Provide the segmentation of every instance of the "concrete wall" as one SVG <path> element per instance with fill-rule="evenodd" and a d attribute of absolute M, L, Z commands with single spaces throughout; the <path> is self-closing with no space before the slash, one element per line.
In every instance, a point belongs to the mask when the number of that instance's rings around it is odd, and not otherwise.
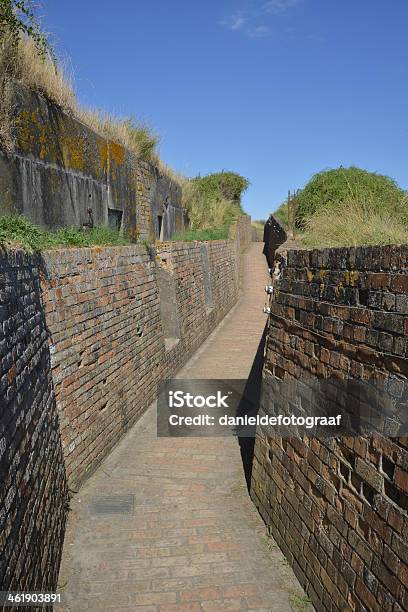
<path fill-rule="evenodd" d="M 273 438 L 261 428 L 257 431 L 250 495 L 318 610 L 383 610 L 399 612 L 408 608 L 408 439 L 378 436 L 326 438 Z M 277 379 L 288 381 L 311 380 L 318 378 L 345 380 L 351 378 L 383 381 L 399 410 L 406 415 L 406 398 L 403 392 L 408 372 L 408 246 L 305 251 L 291 251 L 280 256 L 281 277 L 275 280 L 275 294 L 272 300 L 263 376 L 263 398 Z"/>
<path fill-rule="evenodd" d="M 16 86 L 13 105 L 15 118 L 16 149 L 13 155 L 7 156 L 0 149 L 0 215 L 22 213 L 35 223 L 47 228 L 66 226 L 82 227 L 83 223 L 88 221 L 87 209 L 92 208 L 95 224 L 107 224 L 109 211 L 121 211 L 124 234 L 133 240 L 153 240 L 158 236 L 158 215 L 163 216 L 164 240 L 184 226 L 184 214 L 181 208 L 181 187 L 152 165 L 138 159 L 121 145 L 103 138 L 35 92 Z"/>
<path fill-rule="evenodd" d="M 0 494 L 0 590 L 21 590 L 54 591 L 56 587 L 68 505 L 68 498 L 55 397 L 52 381 L 47 330 L 40 292 L 40 260 L 20 253 L 7 253 L 0 251 Z"/>

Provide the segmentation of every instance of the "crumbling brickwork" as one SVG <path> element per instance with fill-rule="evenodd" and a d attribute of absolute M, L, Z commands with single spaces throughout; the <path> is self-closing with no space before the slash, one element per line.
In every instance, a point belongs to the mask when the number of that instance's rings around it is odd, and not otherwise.
<path fill-rule="evenodd" d="M 68 505 L 68 498 L 55 397 L 52 382 L 46 323 L 40 295 L 40 262 L 38 258 L 18 252 L 1 252 L 0 257 L 0 477 L 0 590 L 24 590 L 53 591 L 56 587 Z"/>
<path fill-rule="evenodd" d="M 362 437 L 282 439 L 268 436 L 261 428 L 257 432 L 250 495 L 318 610 L 383 610 L 398 612 L 408 609 L 408 439 L 378 436 Z M 401 394 L 408 371 L 407 331 L 408 327 L 408 246 L 288 251 L 280 279 L 275 281 L 275 293 L 272 300 L 265 359 L 263 386 L 267 390 L 271 380 L 333 377 L 342 380 L 349 378 L 382 380 L 402 409 L 408 399 Z"/>

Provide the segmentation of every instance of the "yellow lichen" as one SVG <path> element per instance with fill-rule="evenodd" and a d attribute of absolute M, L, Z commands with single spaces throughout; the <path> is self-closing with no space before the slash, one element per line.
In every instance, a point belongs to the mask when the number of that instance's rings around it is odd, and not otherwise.
<path fill-rule="evenodd" d="M 111 141 L 109 144 L 110 155 L 113 162 L 117 165 L 121 165 L 124 163 L 125 157 L 125 147 L 115 142 Z"/>
<path fill-rule="evenodd" d="M 68 137 L 64 139 L 63 146 L 62 150 L 63 160 L 65 166 L 75 170 L 82 171 L 85 169 L 85 144 L 83 138 L 73 137 Z"/>
<path fill-rule="evenodd" d="M 359 272 L 355 270 L 350 272 L 350 285 L 353 287 L 355 287 L 357 282 L 359 278 L 360 273 Z"/>
<path fill-rule="evenodd" d="M 98 142 L 99 147 L 100 167 L 100 168 L 103 173 L 106 169 L 106 172 L 109 173 L 109 144 L 106 140 L 102 140 Z"/>

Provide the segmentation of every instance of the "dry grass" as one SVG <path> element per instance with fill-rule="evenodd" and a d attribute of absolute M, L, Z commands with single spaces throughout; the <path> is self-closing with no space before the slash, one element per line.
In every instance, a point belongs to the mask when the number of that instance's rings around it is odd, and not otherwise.
<path fill-rule="evenodd" d="M 61 61 L 57 67 L 50 57 L 42 58 L 38 55 L 34 41 L 26 37 L 20 39 L 17 52 L 18 54 L 18 61 L 16 62 L 13 75 L 15 79 L 28 87 L 40 93 L 51 100 L 69 114 L 77 115 L 77 101 L 72 78 L 64 64 Z"/>
<path fill-rule="evenodd" d="M 160 160 L 157 152 L 158 136 L 145 124 L 137 123 L 131 118 L 124 118 L 116 117 L 102 111 L 82 108 L 78 103 L 74 87 L 74 81 L 67 62 L 54 62 L 51 57 L 42 58 L 38 53 L 33 40 L 26 37 L 21 37 L 17 49 L 13 50 L 12 45 L 5 39 L 0 42 L 0 143 L 3 149 L 10 152 L 13 148 L 12 130 L 13 132 L 11 103 L 12 95 L 12 82 L 16 81 L 33 90 L 38 92 L 60 107 L 64 112 L 77 118 L 97 133 L 105 138 L 122 144 L 140 158 L 156 164 L 162 172 L 177 182 L 182 183 L 181 177 Z"/>
<path fill-rule="evenodd" d="M 101 110 L 92 110 L 78 108 L 75 113 L 76 117 L 98 134 L 109 140 L 112 140 L 123 145 L 129 150 L 135 153 L 136 156 L 142 159 L 153 162 L 155 161 L 155 152 L 158 141 L 158 137 L 154 134 L 150 128 L 142 124 L 136 124 L 132 118 L 123 118 L 115 117 Z"/>
<path fill-rule="evenodd" d="M 13 116 L 12 109 L 12 87 L 10 81 L 5 77 L 4 72 L 0 78 L 0 145 L 5 152 L 9 154 L 13 152 L 14 146 L 13 128 L 14 126 L 12 116 Z"/>
<path fill-rule="evenodd" d="M 266 220 L 253 220 L 251 223 L 252 226 L 259 230 L 264 230 L 264 226 L 266 222 Z"/>
<path fill-rule="evenodd" d="M 408 203 L 406 197 L 394 211 L 386 208 L 381 210 L 375 207 L 366 199 L 351 199 L 347 202 L 331 206 L 316 213 L 306 222 L 306 229 L 299 237 L 305 246 L 316 247 L 330 247 L 368 245 L 401 244 L 408 244 L 408 230 L 407 213 Z"/>
<path fill-rule="evenodd" d="M 12 82 L 10 77 L 10 73 L 15 62 L 15 54 L 13 50 L 12 40 L 10 36 L 3 35 L 0 45 L 0 144 L 6 153 L 11 153 L 14 148 L 13 127 L 12 88 Z"/>
<path fill-rule="evenodd" d="M 156 152 L 153 157 L 153 162 L 159 169 L 161 173 L 166 175 L 181 186 L 184 190 L 184 186 L 188 183 L 188 179 L 183 175 L 174 170 L 169 166 L 161 159 Z"/>

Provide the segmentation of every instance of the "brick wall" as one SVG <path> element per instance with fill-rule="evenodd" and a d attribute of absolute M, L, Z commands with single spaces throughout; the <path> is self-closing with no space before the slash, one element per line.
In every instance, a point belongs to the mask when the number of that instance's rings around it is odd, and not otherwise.
<path fill-rule="evenodd" d="M 56 588 L 68 503 L 67 491 L 59 430 L 59 425 L 51 374 L 47 329 L 40 295 L 39 260 L 25 254 L 0 251 L 0 489 L 0 590 L 25 590 L 52 591 Z"/>
<path fill-rule="evenodd" d="M 159 381 L 172 376 L 188 359 L 237 300 L 238 290 L 240 253 L 251 241 L 250 217 L 245 217 L 236 224 L 235 239 L 201 243 L 161 243 L 149 253 L 141 246 L 55 250 L 43 254 L 43 300 L 47 325 L 50 335 L 52 373 L 61 421 L 61 433 L 68 479 L 73 488 L 90 473 L 154 399 Z M 177 338 L 173 331 L 167 339 L 163 323 L 161 293 L 166 306 L 173 308 L 180 330 Z M 160 290 L 164 278 L 176 299 L 167 299 Z M 205 283 L 210 287 L 212 302 L 209 306 Z"/>
<path fill-rule="evenodd" d="M 273 438 L 260 428 L 257 432 L 250 495 L 318 610 L 382 610 L 397 612 L 408 609 L 408 439 L 377 436 L 329 438 Z M 383 381 L 400 409 L 406 405 L 406 397 L 401 395 L 408 371 L 408 297 L 408 247 L 391 246 L 307 251 L 290 251 L 281 257 L 283 269 L 276 268 L 275 293 L 272 299 L 264 369 L 263 387 L 265 394 L 277 378 L 285 380 L 328 377 L 341 380 L 352 378 Z"/>
<path fill-rule="evenodd" d="M 201 243 L 163 243 L 155 250 L 140 246 L 53 250 L 34 257 L 18 252 L 0 252 L 0 387 L 1 401 L 0 424 L 0 583 L 2 589 L 54 590 L 57 581 L 68 503 L 67 481 L 73 490 L 99 463 L 123 434 L 155 398 L 158 381 L 175 374 L 237 300 L 241 252 L 250 241 L 250 218 L 239 220 L 233 231 L 235 239 Z M 160 271 L 165 271 L 174 289 L 174 308 L 179 321 L 179 336 L 168 343 L 165 334 L 160 297 Z"/>

